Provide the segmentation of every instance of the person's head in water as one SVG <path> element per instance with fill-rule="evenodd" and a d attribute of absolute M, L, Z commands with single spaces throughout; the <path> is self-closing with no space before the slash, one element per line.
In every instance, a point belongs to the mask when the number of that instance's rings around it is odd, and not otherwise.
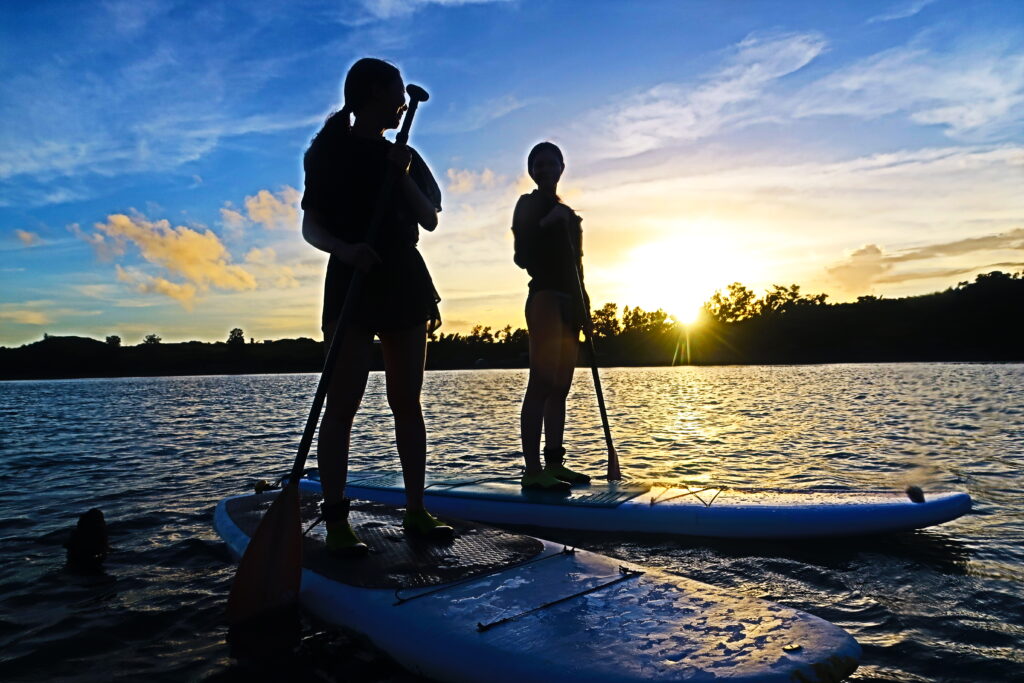
<path fill-rule="evenodd" d="M 368 133 L 379 134 L 388 129 L 397 128 L 400 124 L 402 115 L 407 108 L 404 83 L 400 71 L 393 65 L 377 58 L 362 58 L 352 65 L 346 76 L 343 88 L 344 104 L 341 110 L 330 115 L 321 133 L 337 130 L 346 132 L 352 129 L 351 115 L 355 115 L 358 129 Z"/>
<path fill-rule="evenodd" d="M 528 156 L 528 173 L 541 191 L 555 194 L 558 183 L 565 167 L 562 152 L 555 144 L 546 141 L 537 144 L 531 150 Z"/>
<path fill-rule="evenodd" d="M 80 516 L 74 529 L 69 539 L 64 545 L 67 550 L 67 563 L 70 569 L 81 572 L 97 572 L 101 570 L 102 565 L 110 550 L 106 523 L 102 511 L 97 508 L 92 508 Z"/>

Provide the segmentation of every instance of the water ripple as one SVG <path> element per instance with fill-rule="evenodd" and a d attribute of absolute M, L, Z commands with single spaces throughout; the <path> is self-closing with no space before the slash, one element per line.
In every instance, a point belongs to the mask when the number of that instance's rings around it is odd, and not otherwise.
<path fill-rule="evenodd" d="M 938 528 L 884 537 L 813 543 L 720 541 L 546 530 L 541 535 L 812 612 L 851 631 L 864 646 L 864 663 L 854 681 L 964 681 L 1024 679 L 1024 515 L 1020 502 L 1024 456 L 1024 365 L 897 364 L 704 368 L 619 368 L 602 370 L 610 418 L 624 472 L 633 478 L 753 488 L 894 489 L 910 485 L 967 490 L 975 498 L 975 514 Z M 0 548 L 0 677 L 4 680 L 228 680 L 232 677 L 221 618 L 234 567 L 211 527 L 211 508 L 221 497 L 245 491 L 256 478 L 272 479 L 289 469 L 318 378 L 304 374 L 218 377 L 140 378 L 0 383 Z M 518 411 L 527 373 L 517 370 L 428 372 L 423 392 L 432 471 L 447 476 L 507 476 L 519 472 Z M 310 653 L 295 680 L 339 680 L 358 669 L 360 680 L 413 680 L 360 645 L 310 622 L 305 635 Z M 353 471 L 399 467 L 382 375 L 372 373 L 353 435 Z M 606 465 L 603 434 L 589 373 L 578 372 L 569 399 L 566 446 L 572 465 L 597 473 Z M 95 505 L 105 510 L 114 549 L 101 576 L 82 577 L 63 569 L 63 543 L 78 514 Z"/>

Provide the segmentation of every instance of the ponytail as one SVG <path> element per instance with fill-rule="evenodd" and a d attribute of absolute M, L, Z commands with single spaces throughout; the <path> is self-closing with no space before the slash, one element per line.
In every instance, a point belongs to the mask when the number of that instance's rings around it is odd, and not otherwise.
<path fill-rule="evenodd" d="M 372 98 L 374 86 L 386 86 L 402 76 L 396 67 L 382 60 L 371 58 L 364 58 L 359 60 L 349 69 L 343 86 L 344 106 L 338 111 L 331 114 L 313 140 L 313 144 L 328 142 L 338 135 L 348 134 L 351 129 L 351 117 L 367 102 Z"/>

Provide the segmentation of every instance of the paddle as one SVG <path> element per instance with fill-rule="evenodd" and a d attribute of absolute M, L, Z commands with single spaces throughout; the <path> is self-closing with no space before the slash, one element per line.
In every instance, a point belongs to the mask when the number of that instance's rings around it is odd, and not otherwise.
<path fill-rule="evenodd" d="M 340 345 L 339 340 L 350 321 L 361 294 L 365 277 L 363 272 L 355 270 L 339 317 L 333 332 L 328 352 L 292 470 L 287 482 L 264 516 L 241 558 L 228 600 L 227 620 L 234 627 L 262 616 L 286 610 L 296 602 L 301 581 L 302 549 L 298 486 L 324 402 Z M 388 171 L 379 192 L 374 212 L 364 239 L 371 244 L 377 233 L 398 174 Z M 419 103 L 430 98 L 428 93 L 420 87 L 411 84 L 406 88 L 411 100 L 401 128 L 396 138 L 396 144 L 406 144 L 413 119 Z"/>
<path fill-rule="evenodd" d="M 593 336 L 593 325 L 590 312 L 588 308 L 579 267 L 579 259 L 570 233 L 566 229 L 566 235 L 570 254 L 573 260 L 573 270 L 575 274 L 579 297 L 579 304 L 583 313 L 583 323 L 584 335 L 589 348 L 592 374 L 608 453 L 608 462 L 606 479 L 610 481 L 622 481 L 617 454 L 613 445 L 597 363 L 597 359 Z"/>

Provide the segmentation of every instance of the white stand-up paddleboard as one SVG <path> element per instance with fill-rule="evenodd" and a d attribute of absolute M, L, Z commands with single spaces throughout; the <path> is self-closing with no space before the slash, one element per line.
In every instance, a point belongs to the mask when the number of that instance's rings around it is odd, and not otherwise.
<path fill-rule="evenodd" d="M 904 492 L 741 491 L 708 486 L 679 488 L 630 483 L 598 482 L 576 487 L 568 494 L 522 490 L 517 479 L 501 479 L 448 481 L 428 480 L 426 504 L 433 513 L 486 522 L 581 530 L 658 533 L 725 538 L 802 538 L 850 536 L 911 530 L 941 524 L 969 513 L 972 499 L 964 492 L 925 493 L 923 502 L 915 502 Z M 346 490 L 347 497 L 396 505 L 404 504 L 404 487 L 399 473 L 351 474 Z"/>
<path fill-rule="evenodd" d="M 371 547 L 368 557 L 335 559 L 324 551 L 322 524 L 305 537 L 300 599 L 305 608 L 323 620 L 361 632 L 406 668 L 440 681 L 549 681 L 590 683 L 639 681 L 822 682 L 840 680 L 855 671 L 861 648 L 849 634 L 824 620 L 787 607 L 729 593 L 706 584 L 499 529 L 454 522 L 456 537 L 446 545 L 408 539 L 400 528 L 401 512 L 378 503 L 354 503 L 349 519 L 359 536 Z M 216 507 L 214 525 L 234 555 L 240 557 L 276 492 L 227 498 Z M 312 521 L 320 497 L 318 483 L 302 480 L 304 525 Z"/>

